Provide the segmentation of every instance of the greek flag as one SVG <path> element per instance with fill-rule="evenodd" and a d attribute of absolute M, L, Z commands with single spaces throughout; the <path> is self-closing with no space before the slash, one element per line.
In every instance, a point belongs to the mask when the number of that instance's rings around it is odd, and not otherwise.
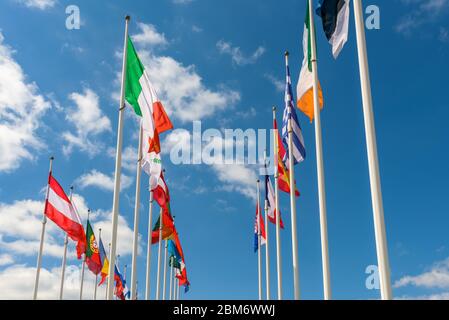
<path fill-rule="evenodd" d="M 293 103 L 293 98 L 290 73 L 288 62 L 286 62 L 286 77 L 285 100 L 285 107 L 283 115 L 282 136 L 282 140 L 285 146 L 286 153 L 283 159 L 285 166 L 289 169 L 289 161 L 290 151 L 293 155 L 293 159 L 295 165 L 301 162 L 305 159 L 306 155 L 303 136 L 302 132 Z M 291 119 L 292 131 L 293 136 L 292 139 L 292 150 L 289 150 L 288 145 L 288 120 Z"/>

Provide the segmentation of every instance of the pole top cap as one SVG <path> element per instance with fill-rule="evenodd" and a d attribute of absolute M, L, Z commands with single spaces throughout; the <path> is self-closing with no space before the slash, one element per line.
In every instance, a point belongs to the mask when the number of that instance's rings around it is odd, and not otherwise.
<path fill-rule="evenodd" d="M 261 180 L 257 179 L 257 183 L 261 182 L 259 181 Z"/>
<path fill-rule="evenodd" d="M 287 51 L 289 50 L 285 51 L 285 56 L 288 57 L 289 55 L 289 51 Z"/>
<path fill-rule="evenodd" d="M 101 229 L 103 228 L 99 228 L 99 231 L 103 230 Z"/>
<path fill-rule="evenodd" d="M 276 111 L 277 107 L 275 106 L 273 106 L 272 109 L 274 111 Z"/>
<path fill-rule="evenodd" d="M 71 189 L 73 192 L 74 186 L 72 184 L 70 187 L 70 191 Z"/>
<path fill-rule="evenodd" d="M 129 21 L 131 19 L 130 15 L 126 15 L 125 18 L 125 20 Z"/>
<path fill-rule="evenodd" d="M 54 160 L 55 159 L 54 156 L 50 156 L 50 160 Z"/>

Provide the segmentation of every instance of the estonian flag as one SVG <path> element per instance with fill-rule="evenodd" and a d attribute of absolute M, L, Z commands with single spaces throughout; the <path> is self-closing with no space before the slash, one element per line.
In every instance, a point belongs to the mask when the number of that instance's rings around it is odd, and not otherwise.
<path fill-rule="evenodd" d="M 340 52 L 347 41 L 348 37 L 349 13 L 349 0 L 320 0 L 320 6 L 316 9 L 317 14 L 321 17 L 324 31 L 329 42 L 332 46 L 332 50 L 334 58 L 337 58 Z"/>

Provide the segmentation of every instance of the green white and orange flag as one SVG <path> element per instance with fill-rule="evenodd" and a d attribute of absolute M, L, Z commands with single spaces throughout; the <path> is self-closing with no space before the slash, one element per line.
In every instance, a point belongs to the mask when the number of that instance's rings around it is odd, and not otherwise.
<path fill-rule="evenodd" d="M 297 105 L 300 110 L 309 117 L 312 122 L 314 118 L 313 86 L 312 59 L 312 51 L 311 53 L 312 46 L 310 25 L 309 6 L 309 1 L 307 1 L 307 11 L 305 21 L 304 31 L 303 38 L 303 45 L 304 57 L 297 87 Z M 318 84 L 318 92 L 320 108 L 323 109 L 323 96 L 320 84 Z"/>
<path fill-rule="evenodd" d="M 162 169 L 160 154 L 160 150 L 159 134 L 173 128 L 173 126 L 161 103 L 145 69 L 138 56 L 130 37 L 127 42 L 127 58 L 125 99 L 133 108 L 136 114 L 142 118 L 142 129 L 143 133 L 142 148 L 142 168 L 150 177 L 150 185 L 151 189 L 155 188 L 159 179 Z"/>

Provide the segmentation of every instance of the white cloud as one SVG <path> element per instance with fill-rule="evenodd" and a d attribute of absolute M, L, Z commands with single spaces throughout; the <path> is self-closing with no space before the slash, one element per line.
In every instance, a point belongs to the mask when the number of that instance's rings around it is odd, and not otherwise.
<path fill-rule="evenodd" d="M 38 10 L 43 10 L 51 8 L 55 5 L 57 1 L 55 0 L 16 0 L 16 2 L 18 2 L 26 6 L 26 7 L 40 9 Z"/>
<path fill-rule="evenodd" d="M 284 92 L 285 90 L 285 82 L 281 80 L 270 74 L 265 74 L 265 78 L 271 82 L 274 86 L 276 90 L 276 91 L 280 92 Z"/>
<path fill-rule="evenodd" d="M 32 82 L 28 82 L 24 73 L 21 67 L 13 58 L 13 50 L 5 44 L 3 35 L 0 31 L 0 136 L 5 138 L 0 139 L 0 172 L 3 171 L 9 172 L 18 168 L 23 160 L 34 160 L 36 156 L 36 152 L 42 150 L 45 145 L 37 135 L 37 131 L 41 125 L 40 121 L 46 111 L 51 105 L 43 96 L 38 93 L 38 88 L 36 84 Z"/>
<path fill-rule="evenodd" d="M 219 164 L 215 165 L 212 165 L 212 167 L 222 185 L 216 189 L 228 192 L 237 192 L 245 196 L 250 199 L 255 200 L 256 198 L 256 181 L 258 177 L 255 171 L 247 166 L 243 165 L 235 164 Z"/>
<path fill-rule="evenodd" d="M 173 0 L 171 1 L 175 4 L 189 4 L 193 2 L 194 1 L 196 0 Z"/>
<path fill-rule="evenodd" d="M 239 66 L 247 65 L 256 63 L 259 58 L 264 54 L 266 50 L 263 46 L 259 46 L 251 55 L 247 56 L 244 55 L 239 47 L 233 47 L 231 43 L 223 40 L 219 40 L 216 45 L 218 49 L 221 54 L 227 54 L 231 56 L 232 62 Z"/>
<path fill-rule="evenodd" d="M 0 266 L 4 266 L 9 265 L 13 263 L 14 263 L 14 261 L 13 257 L 9 254 L 0 254 Z"/>
<path fill-rule="evenodd" d="M 407 296 L 409 295 L 401 296 L 394 299 L 401 300 L 449 300 L 449 292 L 441 292 L 443 293 L 438 293 L 426 295 L 414 296 Z"/>
<path fill-rule="evenodd" d="M 410 12 L 403 14 L 401 18 L 394 28 L 396 32 L 409 36 L 416 30 L 424 25 L 436 23 L 440 19 L 441 15 L 449 9 L 449 0 L 402 0 L 402 3 L 410 8 Z"/>
<path fill-rule="evenodd" d="M 114 191 L 114 175 L 109 176 L 94 169 L 88 173 L 81 175 L 76 181 L 76 185 L 83 189 L 89 187 L 96 187 L 102 190 L 109 191 Z M 133 182 L 133 178 L 123 174 L 121 176 L 121 189 L 123 190 L 131 186 Z"/>
<path fill-rule="evenodd" d="M 82 151 L 87 152 L 91 156 L 95 155 L 102 149 L 102 145 L 97 141 L 92 141 L 96 136 L 104 132 L 111 132 L 111 124 L 109 119 L 103 115 L 99 105 L 99 98 L 97 94 L 90 89 L 85 89 L 83 93 L 70 93 L 69 98 L 75 103 L 76 107 L 68 112 L 66 119 L 75 126 L 76 130 L 75 134 L 67 131 L 63 133 L 63 137 L 67 144 L 63 148 L 64 154 L 68 155 L 72 152 L 74 147 L 78 147 Z"/>
<path fill-rule="evenodd" d="M 176 129 L 167 134 L 162 145 L 163 146 L 162 153 L 165 154 L 170 154 L 171 151 L 174 146 L 179 146 L 177 147 L 186 146 L 191 146 L 191 136 L 190 132 L 184 129 Z"/>
<path fill-rule="evenodd" d="M 194 65 L 185 66 L 180 62 L 169 56 L 162 56 L 154 53 L 155 46 L 151 45 L 144 45 L 139 47 L 138 52 L 143 63 L 146 67 L 152 81 L 166 110 L 170 117 L 185 122 L 207 118 L 225 109 L 232 108 L 234 104 L 240 100 L 240 94 L 236 91 L 221 87 L 217 90 L 210 89 L 205 86 L 201 77 L 196 71 Z M 140 33 L 132 37 L 134 41 L 145 33 Z"/>
<path fill-rule="evenodd" d="M 140 45 L 145 46 L 164 45 L 168 44 L 164 34 L 162 34 L 158 33 L 154 25 L 150 24 L 138 23 L 138 27 L 140 30 L 142 32 L 133 36 L 133 42 Z"/>
<path fill-rule="evenodd" d="M 448 289 L 449 287 L 449 257 L 445 260 L 434 264 L 430 270 L 416 276 L 411 276 L 407 275 L 395 282 L 394 287 L 399 288 L 411 285 L 416 287 Z"/>

